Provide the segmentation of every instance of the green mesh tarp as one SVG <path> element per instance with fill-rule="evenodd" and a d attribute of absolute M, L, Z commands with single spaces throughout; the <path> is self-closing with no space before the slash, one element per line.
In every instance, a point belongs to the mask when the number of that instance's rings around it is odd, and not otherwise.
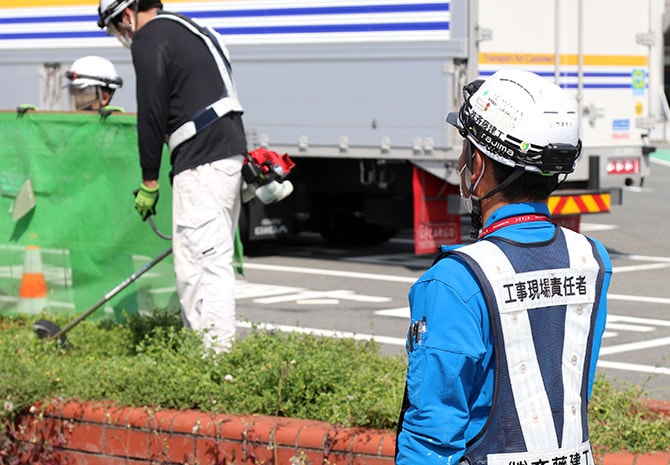
<path fill-rule="evenodd" d="M 103 120 L 98 114 L 29 112 L 20 117 L 14 112 L 0 113 L 0 311 L 4 314 L 16 313 L 20 302 L 33 302 L 18 294 L 23 280 L 28 278 L 24 269 L 28 250 L 35 254 L 33 246 L 37 246 L 43 274 L 47 285 L 46 308 L 52 314 L 75 315 L 84 312 L 125 279 L 171 245 L 169 241 L 159 238 L 135 211 L 132 191 L 138 187 L 141 177 L 137 148 L 135 116 L 115 113 Z M 90 317 L 96 319 L 112 312 L 119 318 L 140 311 L 177 306 L 171 255 L 125 289 Z M 160 179 L 161 191 L 155 221 L 159 231 L 171 234 L 171 190 L 169 182 L 169 155 L 165 149 Z M 34 207 L 21 188 L 29 178 L 32 185 Z"/>

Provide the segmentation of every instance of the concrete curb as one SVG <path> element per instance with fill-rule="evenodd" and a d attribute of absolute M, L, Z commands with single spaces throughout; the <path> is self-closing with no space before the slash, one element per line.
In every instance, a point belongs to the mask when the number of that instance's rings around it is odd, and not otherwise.
<path fill-rule="evenodd" d="M 317 421 L 263 416 L 210 414 L 193 410 L 178 411 L 174 410 L 158 411 L 148 408 L 126 408 L 98 402 L 54 402 L 36 406 L 19 418 L 20 439 L 28 447 L 35 444 L 46 444 L 63 460 L 75 465 L 113 465 L 146 463 L 147 460 L 164 464 L 221 463 L 238 464 L 265 464 L 286 465 L 295 463 L 351 465 L 394 465 L 395 432 L 362 428 L 339 428 L 328 423 Z M 597 465 L 670 465 L 670 450 L 644 454 L 624 452 L 596 454 Z M 670 416 L 670 402 L 658 401 L 642 401 L 653 411 Z"/>

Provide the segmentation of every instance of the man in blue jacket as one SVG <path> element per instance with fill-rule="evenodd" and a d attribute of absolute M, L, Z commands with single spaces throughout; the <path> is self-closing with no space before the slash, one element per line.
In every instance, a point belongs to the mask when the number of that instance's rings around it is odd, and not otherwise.
<path fill-rule="evenodd" d="M 592 465 L 593 459 L 588 437 L 587 407 L 606 318 L 606 295 L 611 275 L 611 263 L 602 243 L 551 224 L 546 200 L 573 169 L 581 151 L 577 115 L 571 100 L 552 82 L 525 70 L 499 71 L 485 81 L 477 80 L 464 87 L 464 102 L 459 112 L 449 114 L 447 119 L 464 138 L 459 166 L 463 203 L 471 212 L 475 243 L 459 247 L 445 248 L 430 269 L 410 289 L 411 320 L 407 341 L 408 365 L 405 396 L 398 427 L 396 464 L 547 465 Z"/>

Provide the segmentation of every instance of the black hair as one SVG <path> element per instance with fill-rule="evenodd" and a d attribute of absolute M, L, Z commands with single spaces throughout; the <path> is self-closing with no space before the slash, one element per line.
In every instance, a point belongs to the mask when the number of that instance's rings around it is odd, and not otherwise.
<path fill-rule="evenodd" d="M 137 12 L 141 12 L 148 11 L 154 8 L 162 9 L 164 4 L 159 0 L 136 0 L 135 2 L 129 5 L 129 7 L 136 9 Z M 118 25 L 121 21 L 123 15 L 118 14 L 110 19 L 111 23 L 118 27 Z M 99 22 L 99 26 L 102 27 L 101 23 Z"/>
<path fill-rule="evenodd" d="M 500 192 L 506 202 L 531 201 L 546 201 L 551 193 L 559 186 L 559 174 L 548 175 L 544 175 L 535 172 L 525 171 L 521 176 Z M 499 184 L 515 172 L 515 168 L 500 163 L 486 156 L 487 165 L 490 162 L 492 166 L 494 175 Z"/>
<path fill-rule="evenodd" d="M 138 0 L 138 11 L 142 12 L 145 11 L 152 10 L 150 9 L 156 8 L 163 9 L 163 5 L 161 1 L 159 0 Z"/>

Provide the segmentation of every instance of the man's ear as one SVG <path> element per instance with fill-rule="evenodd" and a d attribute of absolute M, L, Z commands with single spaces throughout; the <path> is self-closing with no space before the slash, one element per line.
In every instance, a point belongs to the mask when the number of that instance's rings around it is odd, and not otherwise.
<path fill-rule="evenodd" d="M 482 169 L 484 169 L 484 165 L 483 156 L 478 150 L 475 150 L 472 156 L 471 165 L 471 179 L 470 181 L 472 186 L 480 178 Z"/>
<path fill-rule="evenodd" d="M 103 91 L 102 93 L 102 97 L 101 106 L 103 107 L 109 105 L 112 95 L 111 93 L 107 91 Z"/>

